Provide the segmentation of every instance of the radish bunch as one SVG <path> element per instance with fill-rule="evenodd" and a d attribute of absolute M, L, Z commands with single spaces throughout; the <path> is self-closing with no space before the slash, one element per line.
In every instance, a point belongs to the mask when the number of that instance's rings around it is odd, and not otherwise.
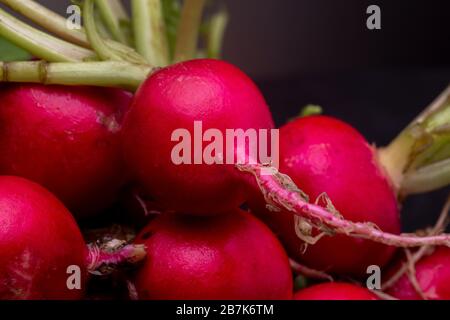
<path fill-rule="evenodd" d="M 56 36 L 36 30 L 0 9 L 0 34 L 42 60 L 0 63 L 0 79 L 9 83 L 0 85 L 0 251 L 0 299 L 85 299 L 89 279 L 96 275 L 113 275 L 125 281 L 130 299 L 217 299 L 374 300 L 379 297 L 447 299 L 445 284 L 450 236 L 441 232 L 424 235 L 401 234 L 399 198 L 444 187 L 450 182 L 448 132 L 450 104 L 446 93 L 422 113 L 385 148 L 376 148 L 351 126 L 335 118 L 318 115 L 299 117 L 277 129 L 265 99 L 251 79 L 235 66 L 217 58 L 226 19 L 224 12 L 215 13 L 207 22 L 202 20 L 203 1 L 186 1 L 181 9 L 172 1 L 132 1 L 132 20 L 118 1 L 107 3 L 85 0 L 83 4 L 84 30 L 67 30 L 64 19 L 31 0 L 6 3 Z M 356 284 L 344 283 L 343 278 L 363 281 L 368 266 L 386 267 L 397 247 L 438 248 L 429 256 L 409 263 L 417 268 L 390 281 L 388 289 L 378 295 Z M 133 220 L 134 229 L 122 241 L 109 236 L 97 238 L 87 246 L 79 228 L 93 223 L 104 227 L 116 219 L 119 210 L 119 221 Z M 294 293 L 293 270 L 312 278 L 328 279 L 337 278 L 337 282 L 316 284 Z M 143 209 L 140 217 L 135 206 L 119 205 L 120 199 L 131 199 Z M 199 28 L 207 35 L 202 42 L 206 47 L 198 48 Z M 440 269 L 439 275 L 429 276 L 433 269 Z M 98 13 L 103 17 L 102 24 L 95 17 Z M 206 53 L 209 58 L 193 59 Z M 131 263 L 135 268 L 124 268 Z"/>

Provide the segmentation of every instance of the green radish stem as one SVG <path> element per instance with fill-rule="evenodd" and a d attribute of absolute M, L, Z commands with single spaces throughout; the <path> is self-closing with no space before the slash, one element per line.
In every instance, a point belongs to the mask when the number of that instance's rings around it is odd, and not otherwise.
<path fill-rule="evenodd" d="M 210 18 L 206 37 L 207 55 L 210 58 L 219 59 L 221 55 L 223 40 L 225 33 L 226 28 L 228 21 L 228 13 L 225 8 L 216 13 Z"/>
<path fill-rule="evenodd" d="M 131 48 L 117 42 L 113 41 L 104 40 L 97 31 L 97 26 L 95 22 L 94 11 L 94 0 L 85 0 L 83 8 L 84 23 L 87 35 L 90 43 L 99 57 L 103 60 L 122 61 L 126 61 L 137 64 L 146 64 L 146 60 Z"/>
<path fill-rule="evenodd" d="M 31 0 L 0 0 L 0 2 L 5 4 L 18 13 L 19 13 L 62 39 L 89 49 L 90 45 L 86 36 L 83 30 L 71 29 L 67 27 L 67 19 L 36 2 Z"/>
<path fill-rule="evenodd" d="M 61 37 L 65 40 L 74 42 L 89 48 L 95 47 L 99 57 L 105 60 L 117 60 L 121 61 L 125 60 L 134 63 L 146 63 L 146 61 L 141 57 L 131 48 L 125 45 L 110 39 L 102 39 L 97 31 L 98 25 L 95 21 L 92 5 L 85 10 L 85 23 L 87 22 L 91 39 L 93 44 L 92 46 L 86 34 L 85 28 L 78 30 L 72 30 L 66 27 L 66 22 L 65 18 L 30 0 L 19 1 L 15 0 L 0 0 L 18 12 L 31 19 L 43 27 Z M 46 59 L 51 62 L 67 61 L 71 62 L 80 61 L 77 59 L 52 59 L 48 59 L 40 54 L 35 54 L 35 56 Z M 121 20 L 125 21 L 126 17 L 126 13 L 122 13 L 120 8 L 114 9 Z M 30 34 L 34 39 L 40 39 L 35 35 L 41 31 L 31 29 Z M 59 39 L 53 38 L 61 43 L 63 43 L 67 52 L 72 51 L 70 45 L 68 46 Z M 110 3 L 115 8 L 114 1 Z M 94 52 L 90 53 L 95 56 Z M 17 38 L 17 35 L 12 35 Z M 39 43 L 39 48 L 42 46 Z"/>
<path fill-rule="evenodd" d="M 85 48 L 73 44 L 59 39 L 36 29 L 20 21 L 0 8 L 0 35 L 16 45 L 26 50 L 35 56 L 51 62 L 72 62 L 92 60 L 96 59 L 96 56 L 94 52 Z"/>
<path fill-rule="evenodd" d="M 92 48 L 83 26 L 80 30 L 67 28 L 66 19 L 32 0 L 0 0 L 14 10 L 52 33 L 69 42 L 88 48 Z M 116 0 L 110 0 L 110 4 L 119 18 L 121 22 L 127 22 L 129 18 L 126 16 L 126 12 L 124 10 Z M 109 47 L 118 47 L 127 48 L 126 46 L 109 39 L 104 39 L 108 46 Z M 101 24 L 96 24 L 98 28 Z"/>
<path fill-rule="evenodd" d="M 25 62 L 0 62 L 0 82 L 27 82 L 49 84 L 72 85 L 87 85 L 109 87 L 118 87 L 126 90 L 135 91 L 153 70 L 151 66 L 134 64 L 128 62 L 118 61 L 106 61 L 102 62 L 98 61 L 93 62 L 73 63 L 48 63 L 44 61 L 27 61 Z"/>
<path fill-rule="evenodd" d="M 379 160 L 386 170 L 394 186 L 401 197 L 411 194 L 427 192 L 446 186 L 450 183 L 450 86 L 436 99 L 386 147 L 378 150 Z"/>
<path fill-rule="evenodd" d="M 97 31 L 97 27 L 95 22 L 94 11 L 94 0 L 86 0 L 83 7 L 83 11 L 84 23 L 88 39 L 91 45 L 95 51 L 102 60 L 108 60 L 121 61 L 122 59 L 116 54 L 111 50 L 110 50 Z"/>
<path fill-rule="evenodd" d="M 161 66 L 165 66 L 169 64 L 169 51 L 165 28 L 165 24 L 163 14 L 161 0 L 132 0 L 133 30 L 134 30 L 135 44 L 137 50 L 147 61 L 153 65 Z"/>
<path fill-rule="evenodd" d="M 415 170 L 409 173 L 405 174 L 402 180 L 400 195 L 415 194 L 422 193 L 435 190 L 447 186 L 450 182 L 450 158 L 445 160 L 437 162 Z"/>
<path fill-rule="evenodd" d="M 179 21 L 174 57 L 174 62 L 178 62 L 195 58 L 196 54 L 196 49 L 198 41 L 198 37 L 202 14 L 206 0 L 185 0 L 182 8 L 180 21 Z"/>
<path fill-rule="evenodd" d="M 123 31 L 121 27 L 121 20 L 126 20 L 127 17 L 123 8 L 119 2 L 115 0 L 95 0 L 95 3 L 100 13 L 102 20 L 112 36 L 113 39 L 125 45 L 131 44 L 129 40 Z"/>

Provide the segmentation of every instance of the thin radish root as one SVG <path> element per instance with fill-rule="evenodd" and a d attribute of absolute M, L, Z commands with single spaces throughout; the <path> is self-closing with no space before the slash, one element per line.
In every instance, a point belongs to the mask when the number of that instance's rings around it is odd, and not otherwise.
<path fill-rule="evenodd" d="M 290 264 L 292 269 L 296 274 L 300 274 L 309 278 L 321 280 L 326 280 L 332 282 L 334 281 L 333 277 L 325 272 L 318 270 L 313 269 L 299 263 L 292 259 L 289 259 Z"/>
<path fill-rule="evenodd" d="M 380 299 L 385 300 L 399 300 L 399 299 L 392 296 L 382 291 L 378 290 L 372 290 L 371 292 L 378 296 Z"/>
<path fill-rule="evenodd" d="M 415 263 L 413 259 L 413 257 L 410 251 L 411 250 L 405 249 L 406 257 L 407 257 L 408 277 L 414 289 L 419 296 L 424 300 L 428 300 L 427 296 L 426 295 L 423 291 L 419 283 L 418 282 L 416 275 Z"/>
<path fill-rule="evenodd" d="M 135 301 L 135 300 L 139 300 L 139 298 L 136 287 L 130 280 L 127 280 L 126 283 L 127 284 L 128 296 L 129 299 Z"/>
<path fill-rule="evenodd" d="M 395 273 L 386 281 L 382 284 L 382 290 L 384 291 L 388 289 L 394 285 L 404 274 L 410 270 L 410 264 L 414 265 L 418 262 L 425 256 L 432 254 L 434 251 L 434 246 L 423 246 L 413 254 L 408 257 L 408 261 L 402 265 L 400 269 Z M 449 219 L 448 214 L 450 210 L 450 195 L 446 201 L 446 202 L 434 227 L 430 231 L 425 231 L 427 235 L 436 235 L 441 233 L 445 230 L 449 223 Z M 417 291 L 418 294 L 422 296 L 424 293 Z M 413 283 L 412 281 L 413 286 L 417 290 Z"/>
<path fill-rule="evenodd" d="M 115 271 L 118 265 L 129 264 L 133 265 L 143 260 L 146 256 L 145 246 L 141 244 L 129 244 L 125 241 L 116 239 L 113 239 L 101 245 L 94 243 L 88 244 L 87 266 L 89 273 L 97 275 L 103 275 L 110 274 Z"/>
<path fill-rule="evenodd" d="M 419 237 L 415 234 L 404 234 L 398 235 L 381 231 L 377 226 L 372 223 L 367 223 L 353 222 L 345 219 L 337 211 L 330 209 L 329 204 L 325 207 L 310 202 L 306 195 L 295 184 L 290 177 L 274 170 L 275 174 L 269 175 L 261 174 L 269 169 L 267 165 L 255 164 L 239 164 L 235 166 L 241 171 L 252 173 L 255 177 L 267 203 L 272 207 L 282 208 L 289 211 L 302 218 L 312 226 L 329 235 L 333 235 L 336 233 L 354 237 L 367 239 L 387 245 L 399 247 L 416 247 L 428 245 L 441 245 L 450 247 L 450 234 L 443 234 Z M 306 234 L 306 238 L 311 236 Z"/>

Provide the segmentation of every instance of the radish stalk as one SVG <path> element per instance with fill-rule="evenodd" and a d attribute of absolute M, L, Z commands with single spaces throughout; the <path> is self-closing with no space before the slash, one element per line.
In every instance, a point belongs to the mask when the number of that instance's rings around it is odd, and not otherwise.
<path fill-rule="evenodd" d="M 131 3 L 132 7 L 133 21 L 133 26 L 136 48 L 139 53 L 146 58 L 147 62 L 151 63 L 158 66 L 165 66 L 169 64 L 169 52 L 165 28 L 165 24 L 163 16 L 162 5 L 160 0 L 133 0 Z"/>
<path fill-rule="evenodd" d="M 178 27 L 177 35 L 174 58 L 174 62 L 178 62 L 194 58 L 196 54 L 196 48 L 198 40 L 198 33 L 201 21 L 203 9 L 206 1 L 204 0 L 185 0 L 181 13 L 181 18 Z"/>
<path fill-rule="evenodd" d="M 5 4 L 18 13 L 19 13 L 62 39 L 89 49 L 91 47 L 83 30 L 71 29 L 67 27 L 66 19 L 53 11 L 32 0 L 1 0 L 0 2 Z"/>
<path fill-rule="evenodd" d="M 84 26 L 79 30 L 72 30 L 66 27 L 66 19 L 41 5 L 31 0 L 18 1 L 16 0 L 0 0 L 17 12 L 21 14 L 47 30 L 57 35 L 62 39 L 87 48 L 92 48 L 86 35 Z M 133 52 L 132 56 L 137 54 L 132 49 L 113 40 L 107 39 L 103 39 L 107 46 L 122 51 L 124 55 Z M 114 10 L 122 21 L 127 21 L 126 11 L 122 13 L 123 8 L 116 8 L 116 2 L 111 2 L 111 4 L 114 8 Z M 97 29 L 103 25 L 97 22 Z M 139 62 L 143 61 L 141 58 Z"/>
<path fill-rule="evenodd" d="M 226 28 L 228 21 L 228 13 L 224 8 L 220 11 L 212 16 L 209 22 L 208 30 L 208 34 L 206 35 L 207 51 L 207 57 L 212 58 L 219 59 L 222 48 L 223 40 Z"/>
<path fill-rule="evenodd" d="M 17 19 L 0 8 L 0 35 L 20 47 L 26 50 L 35 56 L 51 62 L 71 62 L 91 60 L 97 59 L 95 53 L 85 48 L 64 41 L 31 27 Z"/>
<path fill-rule="evenodd" d="M 83 8 L 83 16 L 84 16 L 86 32 L 90 43 L 98 55 L 102 60 L 124 61 L 128 61 L 133 63 L 144 64 L 146 63 L 145 59 L 142 57 L 131 48 L 116 42 L 103 40 L 97 31 L 94 15 L 94 0 L 86 0 L 85 4 Z"/>
<path fill-rule="evenodd" d="M 427 108 L 396 138 L 385 148 L 379 150 L 379 159 L 387 171 L 394 185 L 400 196 L 431 191 L 450 184 L 450 149 L 449 145 L 450 139 L 450 86 Z"/>
<path fill-rule="evenodd" d="M 173 60 L 176 42 L 177 31 L 181 14 L 181 3 L 177 0 L 161 0 L 163 15 L 166 31 L 166 38 L 168 43 L 169 55 L 169 60 L 171 61 Z"/>
<path fill-rule="evenodd" d="M 87 85 L 109 87 L 117 87 L 132 91 L 136 90 L 151 72 L 152 68 L 146 65 L 139 65 L 126 62 L 114 61 L 97 62 L 71 63 L 48 63 L 44 61 L 28 61 L 24 62 L 0 62 L 0 81 L 7 82 L 27 82 L 49 84 L 74 85 Z"/>
<path fill-rule="evenodd" d="M 124 17 L 123 14 L 124 13 L 123 8 L 120 7 L 120 3 L 115 1 L 114 3 L 109 0 L 95 0 L 95 3 L 98 9 L 103 22 L 109 31 L 112 36 L 114 40 L 118 41 L 123 44 L 128 45 L 129 41 L 120 26 L 121 20 Z"/>

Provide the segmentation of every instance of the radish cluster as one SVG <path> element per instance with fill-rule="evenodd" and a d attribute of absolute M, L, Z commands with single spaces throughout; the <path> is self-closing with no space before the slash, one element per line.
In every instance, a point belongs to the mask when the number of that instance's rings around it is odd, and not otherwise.
<path fill-rule="evenodd" d="M 131 298 L 140 299 L 370 299 L 377 299 L 376 295 L 365 288 L 341 282 L 315 285 L 293 294 L 293 276 L 289 258 L 304 265 L 312 274 L 327 273 L 361 280 L 369 265 L 386 266 L 397 247 L 421 244 L 421 238 L 400 235 L 399 206 L 396 189 L 373 147 L 354 128 L 339 120 L 324 116 L 300 117 L 280 128 L 275 140 L 265 137 L 266 149 L 272 148 L 272 162 L 264 163 L 260 154 L 254 155 L 251 148 L 232 144 L 232 149 L 210 148 L 217 139 L 237 130 L 270 133 L 275 127 L 268 106 L 255 84 L 240 70 L 222 60 L 200 59 L 182 62 L 155 71 L 143 82 L 133 97 L 121 90 L 24 84 L 2 86 L 0 92 L 4 105 L 0 111 L 0 145 L 5 152 L 0 158 L 0 247 L 0 280 L 4 285 L 0 291 L 0 298 L 21 299 L 83 298 L 89 273 L 105 264 L 119 265 L 125 261 L 137 262 L 144 258 L 143 247 L 148 257 L 131 271 L 124 270 Z M 131 188 L 145 214 L 149 213 L 148 203 L 157 208 L 158 215 L 143 225 L 138 223 L 139 232 L 132 245 L 124 245 L 112 252 L 86 246 L 78 226 L 68 210 L 82 223 L 113 204 L 125 190 Z M 421 270 L 430 264 L 434 266 L 446 257 L 438 251 L 417 266 L 417 276 L 425 292 L 439 288 L 438 278 L 433 288 Z M 416 298 L 402 277 L 388 292 L 400 298 Z M 67 268 L 76 265 L 80 271 L 80 290 L 73 291 L 67 287 Z M 445 235 L 425 238 L 424 244 L 441 244 L 447 239 Z M 203 157 L 208 149 L 216 162 L 208 163 Z M 446 298 L 445 289 L 440 290 L 432 298 Z M 182 141 L 176 130 L 182 130 L 190 139 Z M 224 163 L 227 153 L 236 163 Z M 176 154 L 187 161 L 174 161 L 174 149 Z M 135 216 L 134 208 L 123 214 Z M 201 122 L 201 139 L 196 135 Z M 182 142 L 184 149 L 175 149 Z"/>
<path fill-rule="evenodd" d="M 251 79 L 235 66 L 218 59 L 227 19 L 226 12 L 211 7 L 206 16 L 201 15 L 207 1 L 184 1 L 179 8 L 177 1 L 131 1 L 131 19 L 121 1 L 82 1 L 83 28 L 67 28 L 67 19 L 32 0 L 22 1 L 2 1 L 17 14 L 11 15 L 0 7 L 0 35 L 31 54 L 30 61 L 0 62 L 0 299 L 96 299 L 96 281 L 106 281 L 129 299 L 294 299 L 373 300 L 379 298 L 422 299 L 450 299 L 448 291 L 450 235 L 442 233 L 443 221 L 425 234 L 401 234 L 400 200 L 410 194 L 430 191 L 450 184 L 449 157 L 450 87 L 385 148 L 374 147 L 355 129 L 341 120 L 322 115 L 303 115 L 276 129 L 266 100 Z M 363 287 L 368 270 L 382 271 L 383 283 L 376 293 Z M 314 284 L 300 290 L 294 286 L 294 274 Z M 406 258 L 396 264 L 391 261 L 402 253 L 405 247 Z M 43 30 L 19 20 L 23 15 Z M 337 282 L 315 283 L 324 279 Z"/>

